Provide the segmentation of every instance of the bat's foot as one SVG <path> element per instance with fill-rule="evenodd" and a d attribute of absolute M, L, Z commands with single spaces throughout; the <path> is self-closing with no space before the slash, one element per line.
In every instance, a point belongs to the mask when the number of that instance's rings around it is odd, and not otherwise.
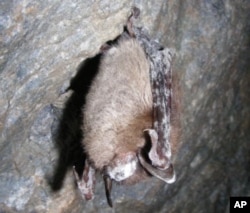
<path fill-rule="evenodd" d="M 128 19 L 126 27 L 127 27 L 127 30 L 129 34 L 131 37 L 135 37 L 134 28 L 134 24 L 133 26 L 134 20 L 138 18 L 140 14 L 140 12 L 139 8 L 135 7 L 133 7 L 132 12 Z"/>
<path fill-rule="evenodd" d="M 132 15 L 136 20 L 140 15 L 140 9 L 134 6 L 132 9 Z"/>
<path fill-rule="evenodd" d="M 73 168 L 73 172 L 76 179 L 77 185 L 82 197 L 86 200 L 91 200 L 94 198 L 94 194 L 95 178 L 95 171 L 89 164 L 87 160 L 86 159 L 84 169 L 81 179 L 80 177 L 76 170 L 75 169 L 75 165 Z"/>

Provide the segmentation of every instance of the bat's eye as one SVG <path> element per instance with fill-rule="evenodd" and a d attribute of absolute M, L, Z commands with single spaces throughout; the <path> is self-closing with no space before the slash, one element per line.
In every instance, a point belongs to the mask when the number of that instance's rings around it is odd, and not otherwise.
<path fill-rule="evenodd" d="M 125 172 L 123 171 L 119 171 L 115 174 L 115 178 L 113 178 L 117 180 L 121 180 L 125 179 Z"/>

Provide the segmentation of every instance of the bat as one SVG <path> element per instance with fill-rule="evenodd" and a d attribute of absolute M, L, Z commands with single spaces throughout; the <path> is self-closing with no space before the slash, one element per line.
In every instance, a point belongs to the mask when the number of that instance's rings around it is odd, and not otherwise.
<path fill-rule="evenodd" d="M 177 102 L 173 99 L 172 60 L 172 56 L 171 52 L 168 48 L 164 48 L 157 42 L 149 38 L 146 32 L 141 28 L 136 27 L 132 24 L 138 17 L 140 13 L 139 9 L 134 8 L 132 14 L 128 19 L 126 27 L 124 31 L 116 40 L 115 44 L 110 45 L 106 44 L 101 47 L 102 54 L 98 73 L 95 77 L 86 98 L 86 102 L 83 111 L 83 125 L 82 129 L 84 136 L 82 143 L 86 158 L 83 173 L 81 178 L 74 168 L 73 169 L 77 184 L 83 198 L 90 200 L 94 198 L 95 173 L 100 172 L 103 177 L 108 204 L 112 207 L 113 205 L 111 197 L 112 181 L 123 184 L 134 184 L 150 176 L 154 176 L 167 183 L 173 183 L 176 179 L 174 168 L 171 160 L 173 150 L 178 142 L 178 128 L 174 119 L 178 118 L 178 110 L 175 106 Z"/>

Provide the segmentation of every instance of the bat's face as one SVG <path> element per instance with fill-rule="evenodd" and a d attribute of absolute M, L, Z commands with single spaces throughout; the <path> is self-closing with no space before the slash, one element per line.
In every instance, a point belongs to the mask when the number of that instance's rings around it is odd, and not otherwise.
<path fill-rule="evenodd" d="M 127 153 L 116 157 L 112 163 L 112 164 L 106 167 L 105 168 L 105 173 L 113 180 L 118 181 L 116 182 L 124 181 L 134 175 L 135 171 L 136 172 L 139 165 L 139 162 L 137 157 L 135 153 Z"/>
<path fill-rule="evenodd" d="M 126 184 L 133 184 L 142 180 L 146 177 L 150 175 L 154 176 L 166 182 L 167 183 L 171 183 L 175 182 L 175 175 L 173 167 L 171 163 L 164 158 L 155 150 L 156 146 L 151 146 L 149 152 L 141 151 L 144 149 L 140 149 L 137 153 L 130 152 L 118 155 L 113 160 L 109 165 L 104 167 L 102 172 L 103 174 L 106 192 L 107 199 L 110 206 L 112 206 L 111 194 L 110 196 L 112 185 L 112 181 L 120 182 Z M 163 163 L 165 166 L 165 168 L 161 168 L 153 165 L 159 165 Z M 154 156 L 152 156 L 152 152 Z"/>
<path fill-rule="evenodd" d="M 116 181 L 121 183 L 131 185 L 129 184 L 134 184 L 144 179 L 150 175 L 151 176 L 149 172 L 143 168 L 142 164 L 141 164 L 137 153 L 129 152 L 128 153 L 118 156 L 114 159 L 110 165 L 105 167 L 102 173 L 112 180 Z"/>
<path fill-rule="evenodd" d="M 131 152 L 123 153 L 118 155 L 113 159 L 111 163 L 103 168 L 103 174 L 112 180 L 117 182 L 121 182 L 127 184 L 133 184 L 141 180 L 150 175 L 155 176 L 160 179 L 167 183 L 171 183 L 175 181 L 175 176 L 174 171 L 172 165 L 164 156 L 160 156 L 159 151 L 158 153 L 155 146 L 151 146 L 150 150 L 147 151 L 142 148 L 135 152 Z M 164 165 L 164 168 L 158 166 L 160 163 Z"/>

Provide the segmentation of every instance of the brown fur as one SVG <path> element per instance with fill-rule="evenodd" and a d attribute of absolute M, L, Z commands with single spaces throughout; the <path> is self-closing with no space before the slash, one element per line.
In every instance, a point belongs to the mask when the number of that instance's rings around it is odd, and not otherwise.
<path fill-rule="evenodd" d="M 83 125 L 84 136 L 83 145 L 90 162 L 95 169 L 102 171 L 105 166 L 115 166 L 116 162 L 123 159 L 130 152 L 136 159 L 136 154 L 139 149 L 145 146 L 146 141 L 144 133 L 144 129 L 152 128 L 153 119 L 152 121 L 152 94 L 149 76 L 149 63 L 142 48 L 135 39 L 121 39 L 118 44 L 105 51 L 100 65 L 100 69 L 98 74 L 94 80 L 86 100 L 86 104 L 84 110 L 84 127 Z M 173 90 L 171 122 L 171 132 L 170 139 L 172 146 L 172 152 L 175 153 L 178 146 L 180 125 L 179 121 L 180 99 L 176 76 L 174 76 L 173 85 Z M 121 183 L 132 184 L 139 181 L 149 174 L 142 168 L 138 161 L 137 169 L 134 174 Z"/>
<path fill-rule="evenodd" d="M 145 140 L 143 136 L 143 130 L 152 126 L 152 97 L 149 76 L 149 65 L 143 50 L 137 42 L 133 39 L 121 40 L 117 46 L 112 47 L 104 54 L 99 73 L 93 83 L 86 100 L 86 105 L 84 109 L 84 128 L 83 126 L 84 136 L 83 144 L 90 160 L 96 169 L 101 169 L 110 163 L 115 156 L 123 153 L 132 152 L 136 153 L 137 149 L 145 145 Z"/>

